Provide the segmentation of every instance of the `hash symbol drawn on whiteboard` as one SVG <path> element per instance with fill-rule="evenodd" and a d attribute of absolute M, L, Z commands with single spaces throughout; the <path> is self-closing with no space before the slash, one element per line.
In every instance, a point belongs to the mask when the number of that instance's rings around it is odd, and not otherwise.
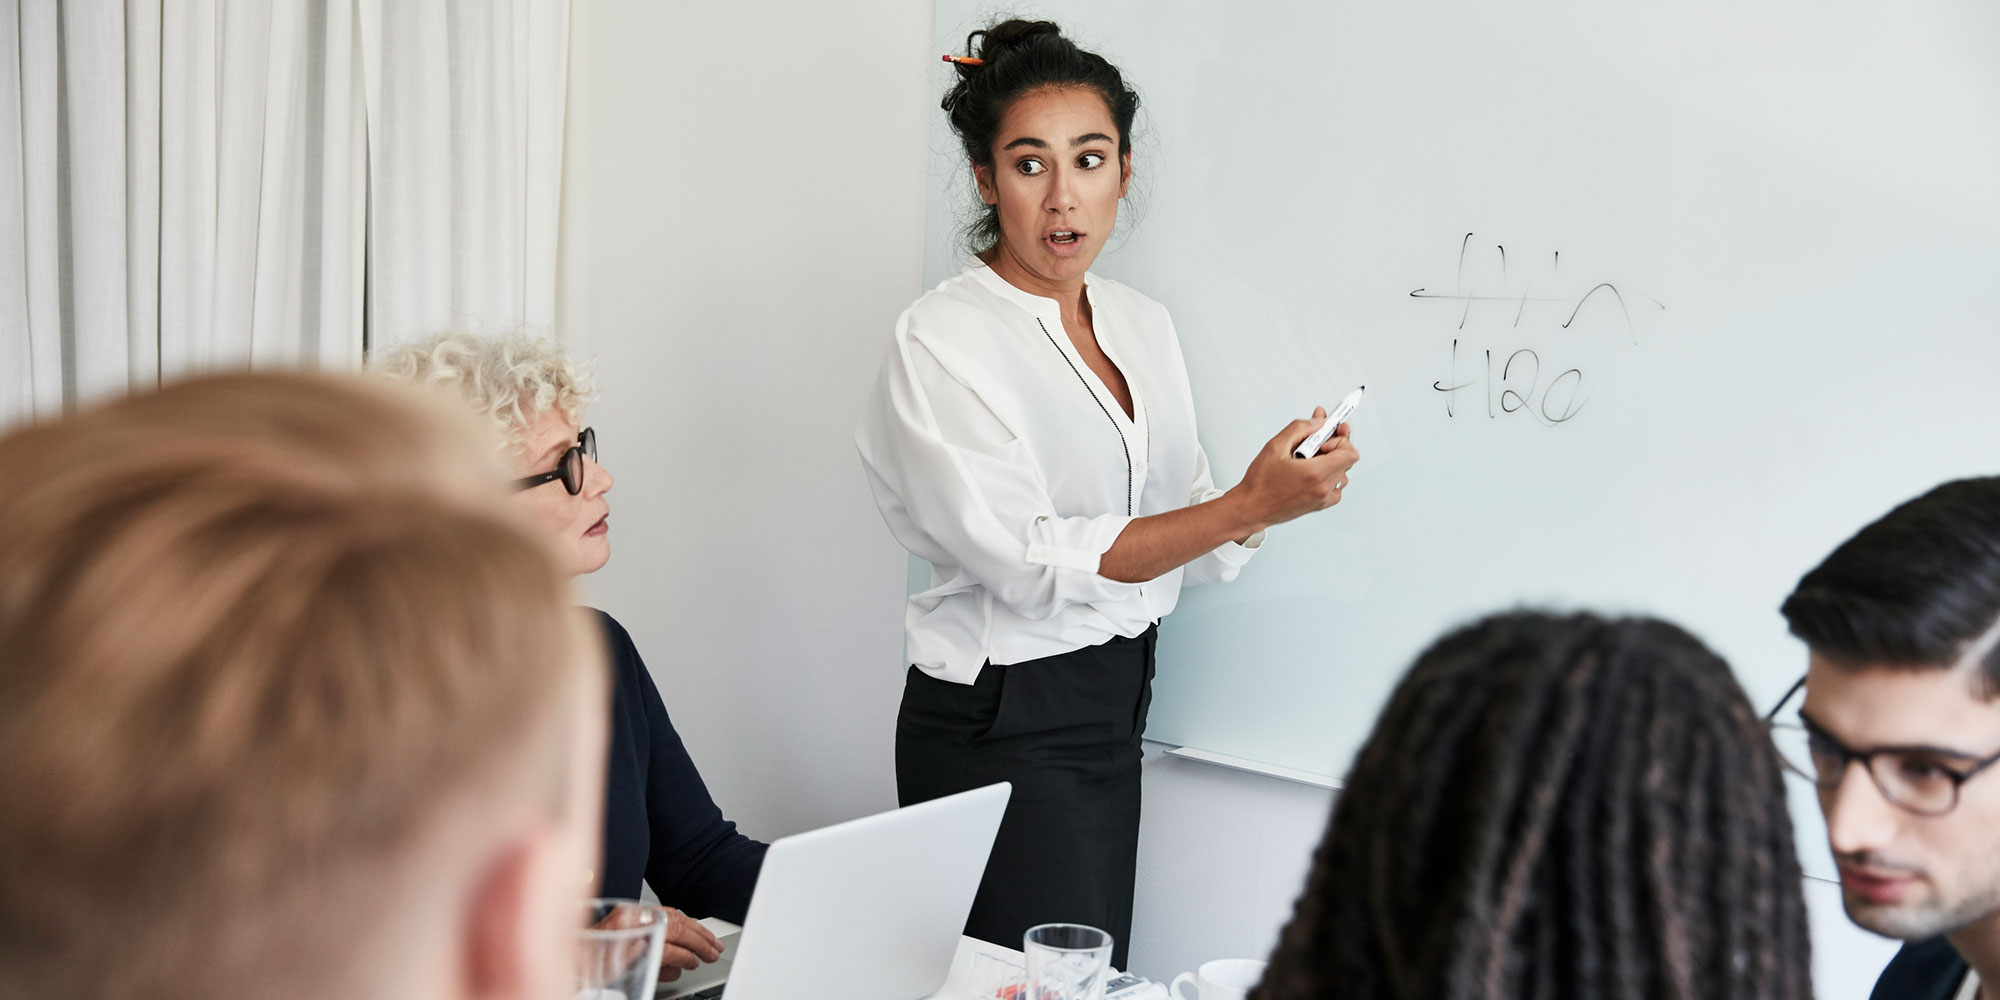
<path fill-rule="evenodd" d="M 1634 343 L 1638 342 L 1637 331 L 1632 321 L 1630 307 L 1623 292 L 1612 282 L 1598 282 L 1578 297 L 1531 296 L 1531 283 L 1524 280 L 1520 294 L 1482 295 L 1466 286 L 1465 273 L 1471 240 L 1475 234 L 1467 232 L 1461 242 L 1455 288 L 1451 293 L 1435 292 L 1421 286 L 1409 293 L 1412 298 L 1457 302 L 1460 306 L 1459 329 L 1464 330 L 1474 302 L 1503 302 L 1516 304 L 1512 326 L 1519 327 L 1528 303 L 1569 305 L 1570 309 L 1559 325 L 1563 329 L 1569 329 L 1587 304 L 1602 293 L 1608 294 L 1617 305 L 1628 334 Z M 1503 286 L 1509 284 L 1507 253 L 1504 246 L 1496 244 Z M 1559 249 L 1551 255 L 1551 274 L 1560 269 L 1560 254 Z M 1666 306 L 1650 296 L 1640 296 L 1659 310 L 1665 310 Z"/>

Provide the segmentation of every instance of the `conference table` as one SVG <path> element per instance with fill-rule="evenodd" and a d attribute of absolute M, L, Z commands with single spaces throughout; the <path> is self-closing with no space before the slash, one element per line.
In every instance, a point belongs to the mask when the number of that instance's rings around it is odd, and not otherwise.
<path fill-rule="evenodd" d="M 942 988 L 924 1000 L 993 1000 L 991 991 L 1004 981 L 1009 970 L 1019 971 L 1024 968 L 1024 956 L 1020 951 L 969 937 L 961 937 L 950 971 Z M 741 929 L 736 924 L 712 918 L 705 918 L 700 921 L 720 938 Z"/>
<path fill-rule="evenodd" d="M 1007 969 L 1020 970 L 1024 968 L 1024 956 L 1020 951 L 969 937 L 962 937 L 944 986 L 927 1000 L 992 1000 L 995 987 L 1002 979 Z M 981 981 L 988 984 L 983 991 L 978 988 Z"/>

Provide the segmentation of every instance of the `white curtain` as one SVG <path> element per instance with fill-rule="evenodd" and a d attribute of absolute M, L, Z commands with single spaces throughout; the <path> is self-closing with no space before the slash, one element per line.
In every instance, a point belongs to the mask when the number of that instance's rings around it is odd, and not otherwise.
<path fill-rule="evenodd" d="M 568 0 L 459 0 L 447 3 L 378 0 L 360 3 L 371 183 L 369 286 L 371 338 L 376 345 L 406 340 L 447 326 L 552 328 L 555 314 L 556 247 L 570 15 Z"/>
<path fill-rule="evenodd" d="M 5 0 L 0 9 L 0 426 L 193 371 L 252 366 L 354 367 L 368 342 L 385 343 L 448 327 L 552 327 L 570 0 Z"/>

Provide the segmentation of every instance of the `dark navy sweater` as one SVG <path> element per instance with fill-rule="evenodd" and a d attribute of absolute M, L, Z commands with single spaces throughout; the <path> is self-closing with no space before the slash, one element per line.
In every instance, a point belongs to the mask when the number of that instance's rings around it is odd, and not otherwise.
<path fill-rule="evenodd" d="M 715 917 L 742 923 L 768 846 L 739 833 L 714 802 L 670 720 L 661 697 L 627 630 L 600 610 L 613 681 L 602 873 L 598 891 L 606 897 L 639 898 L 642 878 L 664 904 L 696 917 Z"/>
<path fill-rule="evenodd" d="M 1952 1000 L 1962 985 L 1969 967 L 1945 938 L 1935 938 L 1904 945 L 1884 971 L 1871 994 L 1871 1000 Z"/>

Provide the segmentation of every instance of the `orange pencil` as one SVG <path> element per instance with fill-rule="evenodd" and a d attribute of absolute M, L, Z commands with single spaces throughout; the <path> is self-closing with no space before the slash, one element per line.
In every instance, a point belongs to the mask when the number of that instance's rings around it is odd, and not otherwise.
<path fill-rule="evenodd" d="M 967 57 L 961 57 L 947 54 L 942 57 L 944 62 L 977 67 L 984 65 L 984 60 L 979 58 Z"/>

